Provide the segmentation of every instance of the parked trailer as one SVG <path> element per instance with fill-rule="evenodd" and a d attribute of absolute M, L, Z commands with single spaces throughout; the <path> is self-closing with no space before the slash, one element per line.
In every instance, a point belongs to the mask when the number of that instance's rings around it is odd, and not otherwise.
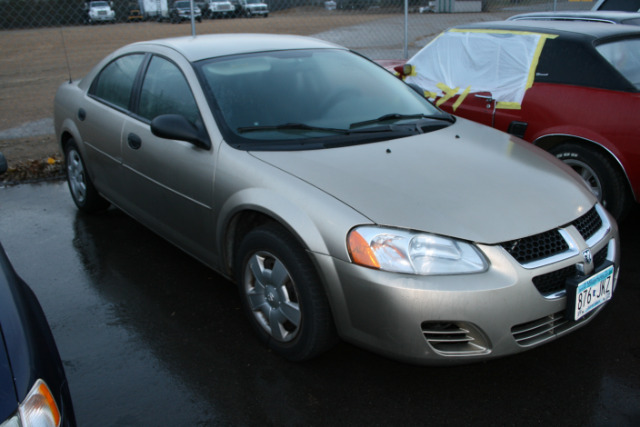
<path fill-rule="evenodd" d="M 169 15 L 169 9 L 168 0 L 138 0 L 139 7 L 142 14 L 145 20 L 161 20 L 168 19 Z"/>

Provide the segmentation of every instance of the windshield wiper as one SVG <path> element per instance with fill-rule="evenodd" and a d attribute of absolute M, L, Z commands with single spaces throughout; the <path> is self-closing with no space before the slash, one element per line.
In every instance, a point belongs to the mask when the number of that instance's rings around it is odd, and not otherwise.
<path fill-rule="evenodd" d="M 358 127 L 379 123 L 387 121 L 398 120 L 425 119 L 429 119 L 440 120 L 449 122 L 453 123 L 454 121 L 453 117 L 448 114 L 435 115 L 415 114 L 403 114 L 394 113 L 390 114 L 387 114 L 374 119 L 358 122 L 352 123 L 349 128 L 352 129 Z"/>
<path fill-rule="evenodd" d="M 253 126 L 236 128 L 238 133 L 242 133 L 262 131 L 298 130 L 303 130 L 324 132 L 328 132 L 346 136 L 359 134 L 382 133 L 388 132 L 401 133 L 406 133 L 406 129 L 401 129 L 396 126 L 390 125 L 384 125 L 363 129 L 354 130 L 313 126 L 302 123 L 284 123 L 286 124 L 275 125 Z"/>
<path fill-rule="evenodd" d="M 284 123 L 286 124 L 274 125 L 256 126 L 242 127 L 236 128 L 239 133 L 253 132 L 260 131 L 283 130 L 304 130 L 315 131 L 328 132 L 342 134 L 347 134 L 352 133 L 346 129 L 342 129 L 322 127 L 313 126 L 302 123 Z"/>

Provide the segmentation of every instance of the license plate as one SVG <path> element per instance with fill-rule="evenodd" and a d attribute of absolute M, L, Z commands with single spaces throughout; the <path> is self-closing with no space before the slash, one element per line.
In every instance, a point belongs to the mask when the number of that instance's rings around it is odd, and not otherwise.
<path fill-rule="evenodd" d="M 573 315 L 574 320 L 578 320 L 605 302 L 611 299 L 613 291 L 613 266 L 610 266 L 578 284 L 575 290 L 575 295 Z"/>

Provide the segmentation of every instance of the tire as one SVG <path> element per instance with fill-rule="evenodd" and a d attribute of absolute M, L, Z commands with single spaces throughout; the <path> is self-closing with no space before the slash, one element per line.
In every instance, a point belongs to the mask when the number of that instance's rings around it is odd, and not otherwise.
<path fill-rule="evenodd" d="M 105 210 L 109 207 L 110 203 L 101 196 L 95 188 L 87 172 L 81 155 L 75 141 L 72 139 L 67 142 L 65 149 L 65 161 L 67 180 L 69 188 L 72 198 L 78 209 L 84 212 L 91 213 Z"/>
<path fill-rule="evenodd" d="M 609 212 L 619 221 L 628 213 L 631 205 L 630 195 L 625 178 L 618 170 L 607 156 L 597 151 L 576 143 L 562 143 L 549 151 L 573 169 L 580 175 L 587 186 Z"/>
<path fill-rule="evenodd" d="M 291 361 L 300 361 L 309 359 L 331 348 L 338 341 L 328 301 L 314 267 L 305 251 L 295 239 L 282 228 L 274 224 L 267 224 L 253 230 L 243 238 L 235 257 L 234 270 L 244 310 L 260 340 L 276 353 Z"/>

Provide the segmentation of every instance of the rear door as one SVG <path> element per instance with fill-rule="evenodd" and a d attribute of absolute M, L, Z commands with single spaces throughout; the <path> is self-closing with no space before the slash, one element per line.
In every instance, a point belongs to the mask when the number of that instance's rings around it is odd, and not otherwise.
<path fill-rule="evenodd" d="M 144 58 L 144 54 L 132 54 L 120 57 L 105 66 L 100 73 L 92 83 L 87 96 L 79 106 L 76 113 L 79 132 L 83 139 L 81 148 L 94 183 L 98 189 L 114 203 L 118 203 L 119 195 L 124 184 L 121 175 L 121 154 L 122 132 L 123 125 L 129 114 L 128 110 L 135 82 Z"/>

